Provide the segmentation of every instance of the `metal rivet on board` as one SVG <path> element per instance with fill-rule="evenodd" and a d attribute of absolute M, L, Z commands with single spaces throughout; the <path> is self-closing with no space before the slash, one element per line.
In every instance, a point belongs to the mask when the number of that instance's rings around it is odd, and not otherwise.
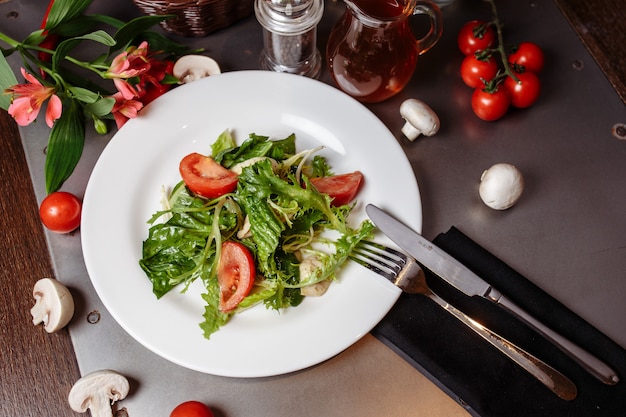
<path fill-rule="evenodd" d="M 584 64 L 581 60 L 575 59 L 572 64 L 572 68 L 579 71 L 583 69 L 584 68 Z"/>
<path fill-rule="evenodd" d="M 612 135 L 621 140 L 626 140 L 626 124 L 622 123 L 618 123 L 612 126 Z"/>
<path fill-rule="evenodd" d="M 87 322 L 91 324 L 95 324 L 99 322 L 101 316 L 99 312 L 100 311 L 94 310 L 90 312 L 89 312 L 87 316 Z"/>

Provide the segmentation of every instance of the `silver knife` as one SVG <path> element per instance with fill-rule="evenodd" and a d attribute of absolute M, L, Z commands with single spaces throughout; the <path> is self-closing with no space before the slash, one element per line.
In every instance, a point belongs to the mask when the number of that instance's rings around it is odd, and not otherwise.
<path fill-rule="evenodd" d="M 411 255 L 426 268 L 468 296 L 479 296 L 495 303 L 534 329 L 600 381 L 608 385 L 614 385 L 619 382 L 619 378 L 615 371 L 602 361 L 587 351 L 546 326 L 502 294 L 450 255 L 395 218 L 372 204 L 367 204 L 366 212 L 375 225 L 394 242 Z"/>

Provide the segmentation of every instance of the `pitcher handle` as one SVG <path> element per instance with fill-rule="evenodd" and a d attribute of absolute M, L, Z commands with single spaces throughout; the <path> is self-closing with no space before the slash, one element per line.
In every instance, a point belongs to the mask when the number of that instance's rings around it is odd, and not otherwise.
<path fill-rule="evenodd" d="M 426 35 L 420 39 L 416 41 L 418 46 L 419 53 L 420 55 L 426 52 L 434 46 L 438 42 L 442 35 L 443 31 L 443 17 L 440 8 L 434 3 L 428 0 L 419 0 L 415 2 L 415 6 L 413 10 L 413 15 L 424 14 L 428 15 L 430 19 L 430 29 Z"/>

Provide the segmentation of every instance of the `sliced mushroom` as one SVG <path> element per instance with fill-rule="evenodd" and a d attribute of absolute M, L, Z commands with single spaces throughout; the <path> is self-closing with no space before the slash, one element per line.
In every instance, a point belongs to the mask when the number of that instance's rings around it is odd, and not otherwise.
<path fill-rule="evenodd" d="M 440 121 L 437 115 L 430 107 L 420 100 L 414 99 L 407 99 L 400 105 L 400 113 L 403 119 L 405 119 L 405 123 L 402 129 L 402 133 L 411 141 L 415 140 L 420 134 L 427 136 L 432 136 L 438 132 L 440 125 Z"/>
<path fill-rule="evenodd" d="M 302 287 L 300 291 L 302 296 L 309 296 L 318 297 L 324 295 L 328 289 L 331 283 L 331 279 L 327 279 L 317 283 Z"/>
<path fill-rule="evenodd" d="M 237 233 L 237 238 L 240 239 L 244 239 L 248 238 L 252 236 L 251 230 L 251 225 L 248 214 L 244 217 L 244 221 L 243 225 L 239 231 Z"/>
<path fill-rule="evenodd" d="M 303 259 L 299 266 L 300 280 L 305 281 L 318 269 L 322 268 L 322 261 L 316 256 L 310 256 Z M 331 284 L 330 278 L 325 280 L 300 288 L 301 295 L 306 296 L 323 296 Z"/>
<path fill-rule="evenodd" d="M 65 286 L 54 279 L 48 278 L 43 278 L 36 282 L 33 289 L 33 296 L 36 300 L 35 304 L 30 311 L 33 318 L 33 324 L 37 325 L 43 323 L 45 329 L 48 333 L 52 333 L 66 326 L 71 319 L 74 313 L 74 302 L 71 293 Z"/>
<path fill-rule="evenodd" d="M 70 391 L 68 398 L 69 405 L 75 412 L 85 412 L 89 409 L 92 417 L 113 417 L 112 405 L 117 401 L 124 399 L 128 394 L 130 388 L 128 380 L 122 375 L 117 372 L 110 370 L 100 370 L 88 374 L 79 379 L 74 385 Z"/>
<path fill-rule="evenodd" d="M 498 163 L 485 170 L 481 176 L 481 181 L 479 187 L 479 194 L 484 203 L 491 208 L 498 210 L 504 210 L 513 206 L 520 199 L 524 186 L 524 181 L 521 172 L 513 165 L 506 163 Z"/>
<path fill-rule="evenodd" d="M 200 79 L 212 75 L 217 75 L 221 73 L 220 67 L 215 60 L 207 56 L 199 55 L 185 55 L 177 60 L 173 68 L 173 75 L 182 83 L 186 83 Z"/>
<path fill-rule="evenodd" d="M 271 158 L 263 156 L 259 156 L 257 157 L 253 157 L 236 164 L 231 167 L 230 170 L 240 176 L 244 168 L 250 166 L 267 159 L 270 160 L 271 165 L 274 172 L 279 166 L 277 161 Z"/>

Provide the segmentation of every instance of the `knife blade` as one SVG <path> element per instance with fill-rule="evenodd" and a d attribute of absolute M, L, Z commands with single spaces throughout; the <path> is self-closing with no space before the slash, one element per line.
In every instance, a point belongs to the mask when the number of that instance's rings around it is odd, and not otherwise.
<path fill-rule="evenodd" d="M 412 229 L 374 205 L 368 204 L 365 211 L 374 224 L 388 237 L 404 250 L 412 256 L 424 267 L 468 296 L 479 296 L 495 303 L 532 328 L 566 354 L 596 378 L 607 385 L 614 385 L 619 382 L 619 378 L 615 371 L 602 361 L 587 351 L 546 326 L 505 296 L 460 262 Z"/>

